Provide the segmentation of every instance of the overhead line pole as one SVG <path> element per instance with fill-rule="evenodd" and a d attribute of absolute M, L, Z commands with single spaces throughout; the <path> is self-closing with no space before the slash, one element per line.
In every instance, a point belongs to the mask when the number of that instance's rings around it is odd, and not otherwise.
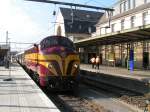
<path fill-rule="evenodd" d="M 114 11 L 114 9 L 108 8 L 99 7 L 95 6 L 87 5 L 80 4 L 70 3 L 65 2 L 53 1 L 49 0 L 51 1 L 47 0 L 24 0 L 26 1 L 30 1 L 39 2 L 50 3 L 54 4 L 67 5 L 71 6 L 80 7 L 88 8 L 100 10 L 113 11 Z"/>

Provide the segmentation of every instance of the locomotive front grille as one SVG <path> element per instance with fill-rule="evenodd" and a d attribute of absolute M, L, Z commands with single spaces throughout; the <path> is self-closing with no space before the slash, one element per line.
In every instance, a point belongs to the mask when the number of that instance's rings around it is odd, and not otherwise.
<path fill-rule="evenodd" d="M 77 69 L 78 71 L 79 65 L 79 60 L 77 56 L 78 55 L 70 55 L 66 56 L 66 58 L 59 57 L 59 60 L 55 59 L 54 61 L 54 59 L 49 62 L 48 67 L 51 72 L 54 73 L 55 76 L 70 76 L 74 75 L 74 73 Z"/>

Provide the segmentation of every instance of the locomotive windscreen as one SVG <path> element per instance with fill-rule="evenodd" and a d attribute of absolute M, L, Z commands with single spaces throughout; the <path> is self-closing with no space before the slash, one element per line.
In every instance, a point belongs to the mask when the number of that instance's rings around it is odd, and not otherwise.
<path fill-rule="evenodd" d="M 64 37 L 60 37 L 53 36 L 49 37 L 48 37 L 41 41 L 40 45 L 42 50 L 43 49 L 50 47 L 57 46 L 61 46 L 66 47 L 71 49 L 75 49 L 73 42 L 71 42 L 68 38 Z"/>

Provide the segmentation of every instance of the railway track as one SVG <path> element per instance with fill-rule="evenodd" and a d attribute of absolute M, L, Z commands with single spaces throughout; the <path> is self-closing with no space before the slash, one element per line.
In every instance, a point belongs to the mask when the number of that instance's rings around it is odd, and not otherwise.
<path fill-rule="evenodd" d="M 139 93 L 135 91 L 128 90 L 123 88 L 117 87 L 112 85 L 99 82 L 94 81 L 89 79 L 85 79 L 81 81 L 83 82 L 82 83 L 87 85 L 90 86 L 97 91 L 103 91 L 107 94 L 111 96 L 116 98 L 117 100 L 122 101 L 130 105 L 133 105 L 143 110 L 146 108 L 147 104 L 147 103 L 145 102 L 150 101 L 150 95 L 146 95 Z"/>
<path fill-rule="evenodd" d="M 39 85 L 32 76 L 32 75 L 28 73 L 28 74 L 34 81 L 42 90 L 49 98 L 49 99 L 53 101 L 58 108 L 63 112 L 110 112 L 102 107 L 103 106 L 98 105 L 90 100 L 76 95 L 72 92 L 50 92 L 46 89 L 41 88 Z"/>
<path fill-rule="evenodd" d="M 78 97 L 80 96 L 70 95 L 72 94 L 68 95 L 68 93 L 66 94 L 60 94 L 62 95 L 58 94 L 59 95 L 50 94 L 47 96 L 51 97 L 49 98 L 55 102 L 55 104 L 59 106 L 60 105 L 62 105 L 65 110 L 64 112 L 110 112 L 106 110 L 103 108 L 103 107 L 96 104 L 90 100 L 88 100 L 84 98 Z"/>
<path fill-rule="evenodd" d="M 84 96 L 77 94 L 79 95 L 75 95 L 71 93 L 61 93 L 57 92 L 55 93 L 51 93 L 44 89 L 43 90 L 43 91 L 56 105 L 62 112 L 115 112 L 108 109 L 102 105 L 98 103 L 95 103 L 94 101 L 87 97 L 82 97 Z M 110 94 L 110 93 L 112 94 L 113 92 L 113 97 L 117 98 L 121 98 L 119 99 L 126 102 L 129 97 L 127 96 L 135 96 L 135 92 L 134 95 L 132 92 L 128 92 L 124 90 L 116 90 L 116 88 L 110 88 L 110 85 L 107 89 L 107 85 L 104 86 L 104 85 L 100 87 L 103 87 L 102 90 L 105 90 L 106 93 L 104 94 Z M 95 87 L 94 85 L 94 87 L 89 84 L 88 83 L 89 88 L 93 88 L 95 90 L 99 92 L 98 88 L 99 90 L 100 88 Z M 30 74 L 28 75 L 33 79 Z M 83 90 L 86 91 L 86 90 L 87 89 Z M 124 98 L 123 96 L 124 94 Z M 131 102 L 130 104 L 132 104 Z M 119 110 L 118 112 L 120 112 Z M 126 96 L 128 97 L 125 97 Z"/>
<path fill-rule="evenodd" d="M 96 89 L 96 88 L 99 89 L 106 91 L 109 95 L 109 93 L 116 95 L 114 96 L 120 97 L 124 95 L 129 96 L 137 96 L 142 95 L 142 94 L 135 91 L 128 90 L 123 88 L 108 84 L 102 82 L 98 82 L 88 79 L 83 79 L 81 82 L 86 85 L 90 86 Z"/>
<path fill-rule="evenodd" d="M 82 89 L 85 93 L 82 93 L 81 90 L 79 90 L 80 92 L 76 95 L 75 95 L 71 93 L 66 92 L 62 93 L 58 92 L 53 94 L 50 92 L 44 90 L 47 95 L 57 106 L 62 112 L 116 112 L 116 111 L 111 111 L 113 110 L 107 108 L 107 106 L 104 106 L 99 103 L 94 101 L 92 97 L 92 100 L 88 95 L 88 97 L 85 95 L 90 93 L 87 93 L 89 91 L 85 89 L 87 88 L 84 88 L 84 91 L 82 87 L 79 88 Z M 87 86 L 85 87 L 89 88 L 93 90 L 95 90 L 99 93 L 102 93 L 102 91 L 97 90 L 92 87 Z M 113 94 L 113 97 L 111 92 L 111 97 L 117 98 L 115 97 L 117 96 Z M 107 91 L 103 92 L 103 94 L 108 94 L 108 91 L 106 92 Z M 129 111 L 132 112 L 142 112 L 140 111 L 136 111 L 136 108 L 135 111 Z M 128 112 L 125 110 L 123 111 L 118 111 L 117 112 Z M 118 104 L 121 102 L 117 102 Z M 91 96 L 93 97 L 96 95 Z M 135 109 L 130 109 L 133 110 Z M 81 92 L 81 94 L 79 93 Z M 125 108 L 124 106 L 123 108 Z"/>

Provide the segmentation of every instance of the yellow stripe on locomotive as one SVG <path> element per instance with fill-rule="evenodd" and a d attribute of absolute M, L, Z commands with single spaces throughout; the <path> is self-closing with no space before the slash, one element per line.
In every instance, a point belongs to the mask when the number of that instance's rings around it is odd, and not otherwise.
<path fill-rule="evenodd" d="M 35 53 L 31 53 L 33 54 L 29 54 L 25 55 L 25 59 L 27 62 L 27 60 L 34 63 L 37 63 L 37 60 L 38 62 L 38 64 L 42 65 L 49 70 L 55 75 L 57 76 L 61 74 L 57 74 L 56 70 L 57 71 L 55 68 L 54 68 L 52 63 L 50 62 L 54 60 L 59 64 L 59 65 L 62 75 L 62 76 L 71 75 L 69 76 L 74 75 L 75 75 L 74 73 L 77 68 L 78 68 L 80 63 L 79 56 L 75 54 L 76 55 L 68 55 L 64 60 L 64 65 L 61 64 L 63 64 L 62 61 L 63 60 L 60 56 L 55 54 L 54 56 L 54 54 L 48 55 L 39 54 Z M 72 65 L 71 72 L 71 74 L 67 74 L 67 72 L 68 66 L 71 61 L 74 61 Z M 51 75 L 49 74 L 44 74 L 47 75 Z M 64 67 L 65 69 L 62 68 Z M 38 60 L 36 59 L 38 58 Z M 37 56 L 38 54 L 38 57 Z"/>

